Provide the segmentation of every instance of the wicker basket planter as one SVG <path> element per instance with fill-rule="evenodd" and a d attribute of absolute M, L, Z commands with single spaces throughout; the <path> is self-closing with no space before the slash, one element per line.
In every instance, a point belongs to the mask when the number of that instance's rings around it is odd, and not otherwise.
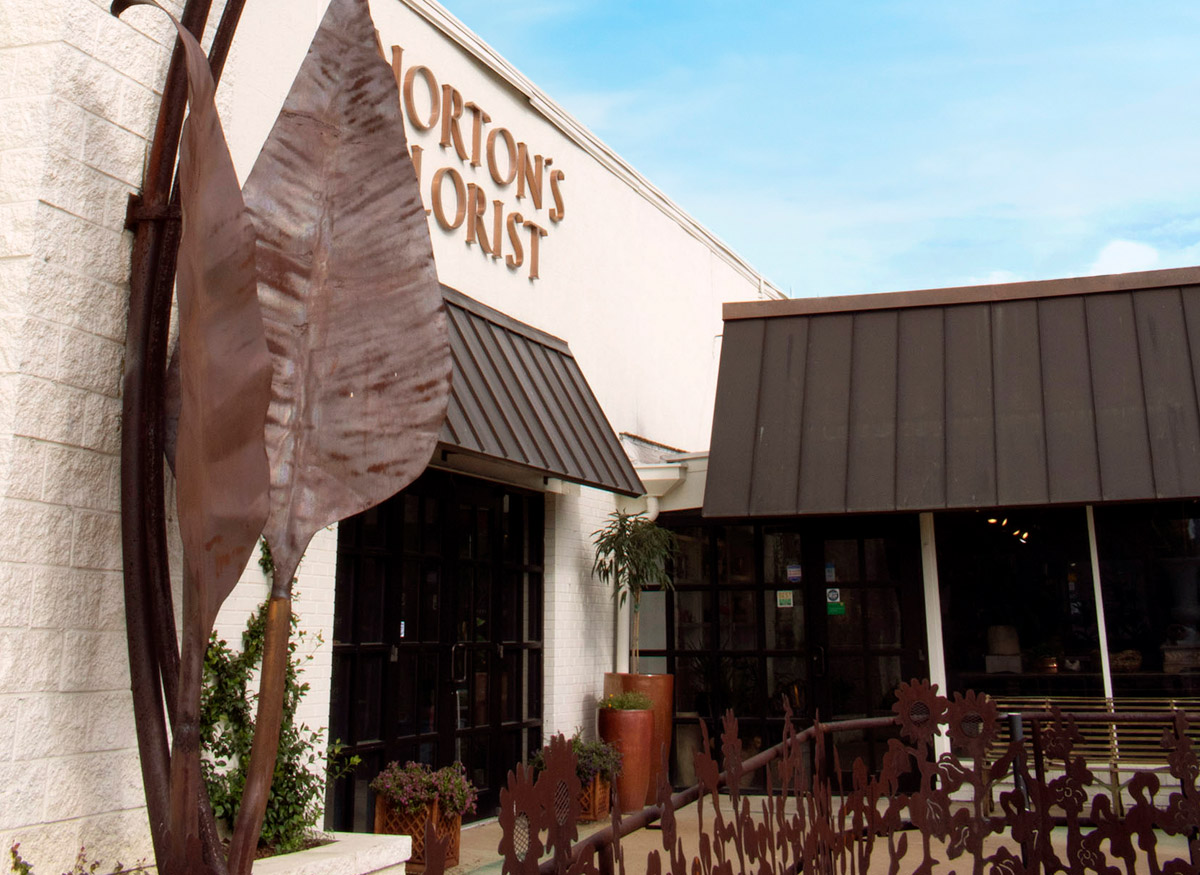
<path fill-rule="evenodd" d="M 583 784 L 579 799 L 581 810 L 578 822 L 591 822 L 607 818 L 610 810 L 610 783 L 597 775 L 588 782 Z"/>
<path fill-rule="evenodd" d="M 423 806 L 413 813 L 393 807 L 387 798 L 382 795 L 376 795 L 374 833 L 379 834 L 410 835 L 412 840 L 412 853 L 407 865 L 407 872 L 423 872 L 425 864 L 425 825 L 427 820 L 432 820 L 435 833 L 438 837 L 449 836 L 446 852 L 445 865 L 447 869 L 458 864 L 460 849 L 461 815 L 448 815 L 440 811 L 437 801 L 430 806 Z"/>

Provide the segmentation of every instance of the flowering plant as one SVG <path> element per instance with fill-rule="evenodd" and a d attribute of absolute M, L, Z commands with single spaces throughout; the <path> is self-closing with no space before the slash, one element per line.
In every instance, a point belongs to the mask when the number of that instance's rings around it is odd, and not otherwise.
<path fill-rule="evenodd" d="M 430 805 L 436 800 L 443 811 L 452 816 L 474 812 L 477 796 L 476 788 L 470 782 L 461 763 L 457 762 L 435 771 L 427 764 L 410 761 L 402 766 L 394 760 L 371 782 L 371 789 L 387 798 L 394 807 L 415 814 L 423 805 Z"/>
<path fill-rule="evenodd" d="M 653 702 L 649 695 L 641 691 L 635 690 L 628 690 L 621 692 L 607 694 L 598 704 L 598 709 L 633 710 L 648 710 L 653 708 Z"/>
<path fill-rule="evenodd" d="M 604 781 L 611 781 L 613 777 L 621 772 L 622 754 L 605 741 L 584 741 L 578 729 L 570 741 L 571 749 L 575 757 L 575 770 L 580 781 L 585 784 L 598 774 Z M 545 747 L 530 758 L 530 765 L 539 772 L 545 768 Z"/>

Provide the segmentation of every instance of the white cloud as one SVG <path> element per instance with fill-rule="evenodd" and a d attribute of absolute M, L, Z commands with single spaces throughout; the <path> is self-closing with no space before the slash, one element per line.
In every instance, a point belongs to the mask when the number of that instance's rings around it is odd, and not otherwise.
<path fill-rule="evenodd" d="M 1101 275 L 1153 269 L 1159 265 L 1160 258 L 1158 250 L 1152 246 L 1134 241 L 1117 239 L 1107 243 L 1087 271 L 1087 275 Z"/>

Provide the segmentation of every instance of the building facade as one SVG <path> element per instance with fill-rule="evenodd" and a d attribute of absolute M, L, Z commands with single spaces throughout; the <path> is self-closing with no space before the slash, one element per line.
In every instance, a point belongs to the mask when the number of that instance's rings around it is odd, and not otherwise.
<path fill-rule="evenodd" d="M 1022 710 L 1049 701 L 1082 707 L 1155 708 L 1169 701 L 1195 703 L 1200 689 L 1200 544 L 1197 517 L 1200 476 L 1200 362 L 1195 353 L 1200 321 L 1200 269 L 1191 268 L 993 286 L 728 305 L 712 442 L 703 475 L 687 497 L 666 496 L 661 519 L 676 529 L 683 545 L 674 592 L 658 594 L 641 626 L 653 636 L 658 667 L 676 673 L 677 731 L 684 740 L 696 716 L 714 719 L 730 706 L 741 716 L 748 749 L 777 742 L 785 706 L 806 720 L 889 715 L 898 682 L 927 677 L 949 694 L 976 690 Z M 851 733 L 837 740 L 843 764 L 860 755 L 877 765 L 887 736 Z"/>
<path fill-rule="evenodd" d="M 591 535 L 623 495 L 642 491 L 615 434 L 626 431 L 672 447 L 701 449 L 708 440 L 718 361 L 722 301 L 779 295 L 766 281 L 440 6 L 425 0 L 373 0 L 371 10 L 394 73 L 450 315 L 461 322 L 455 361 L 460 419 L 449 422 L 428 473 L 405 494 L 349 524 L 317 534 L 300 569 L 297 608 L 313 657 L 304 671 L 310 690 L 299 716 L 312 727 L 330 725 L 374 767 L 390 756 L 464 757 L 493 796 L 495 771 L 548 732 L 590 727 L 603 672 L 616 666 L 613 599 L 591 576 Z M 0 76 L 5 120 L 0 138 L 0 345 L 4 358 L 0 407 L 0 754 L 0 835 L 41 866 L 68 866 L 81 844 L 107 859 L 150 856 L 132 720 L 122 610 L 118 491 L 121 387 L 131 236 L 124 228 L 127 199 L 139 186 L 173 38 L 165 17 L 139 6 L 116 21 L 104 3 L 53 1 L 28 9 L 0 4 Z M 238 174 L 248 175 L 327 4 L 253 0 L 247 4 L 217 95 Z M 218 633 L 234 642 L 267 587 L 253 562 L 218 620 Z M 367 768 L 330 797 L 337 826 L 363 826 Z"/>
<path fill-rule="evenodd" d="M 428 471 L 400 495 L 315 537 L 300 568 L 296 606 L 311 658 L 301 719 L 340 738 L 364 763 L 329 792 L 331 826 L 363 830 L 371 818 L 370 778 L 388 759 L 463 760 L 491 807 L 502 773 L 551 732 L 590 731 L 604 672 L 626 665 L 625 622 L 593 575 L 591 534 L 615 507 L 656 511 L 679 535 L 674 591 L 644 596 L 641 667 L 676 674 L 676 781 L 687 784 L 698 719 L 736 709 L 750 750 L 775 741 L 786 709 L 807 719 L 888 712 L 895 683 L 912 677 L 1009 696 L 1194 696 L 1199 658 L 1200 427 L 1193 348 L 1200 348 L 1197 270 L 848 299 L 785 302 L 770 284 L 432 0 L 371 0 L 383 50 L 394 72 L 451 324 L 455 382 L 450 414 Z M 30 9 L 0 0 L 0 355 L 0 836 L 41 866 L 69 866 L 81 844 L 107 859 L 149 857 L 125 651 L 118 499 L 121 387 L 131 236 L 124 228 L 127 197 L 138 189 L 173 37 L 166 20 L 142 7 L 114 20 L 101 3 L 48 0 Z M 238 173 L 247 176 L 324 11 L 324 0 L 250 0 L 217 96 Z M 268 588 L 253 562 L 218 618 L 218 633 L 233 642 Z M 844 737 L 845 755 L 877 755 L 882 738 Z"/>

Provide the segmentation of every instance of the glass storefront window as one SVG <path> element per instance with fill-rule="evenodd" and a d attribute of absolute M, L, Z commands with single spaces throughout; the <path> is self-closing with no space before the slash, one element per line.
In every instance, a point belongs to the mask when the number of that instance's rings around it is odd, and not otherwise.
<path fill-rule="evenodd" d="M 824 571 L 825 577 L 825 582 L 830 584 L 841 581 L 860 579 L 859 566 L 858 539 L 831 539 L 826 541 L 824 553 L 825 561 Z"/>
<path fill-rule="evenodd" d="M 899 594 L 895 588 L 872 588 L 866 590 L 867 633 L 869 646 L 876 648 L 898 647 L 902 646 L 902 630 L 901 607 L 899 601 Z"/>
<path fill-rule="evenodd" d="M 1063 509 L 1017 509 L 947 513 L 935 515 L 938 566 L 949 691 L 973 690 L 999 695 L 1102 695 L 1103 688 L 1085 509 L 1081 508 Z"/>
<path fill-rule="evenodd" d="M 642 651 L 664 650 L 667 645 L 666 592 L 659 590 L 644 590 L 640 599 L 639 646 Z M 649 672 L 649 669 L 641 668 L 642 672 Z"/>
<path fill-rule="evenodd" d="M 709 593 L 702 591 L 678 591 L 674 593 L 675 607 L 675 648 L 681 650 L 709 649 L 712 645 L 711 600 Z"/>
<path fill-rule="evenodd" d="M 671 574 L 674 585 L 677 589 L 693 586 L 702 586 L 705 582 L 708 533 L 703 527 L 682 527 L 673 530 L 676 537 L 676 549 L 672 562 Z"/>
<path fill-rule="evenodd" d="M 1171 502 L 1098 508 L 1094 512 L 1114 696 L 1188 696 L 1200 694 L 1200 502 Z"/>
<path fill-rule="evenodd" d="M 788 529 L 767 528 L 764 533 L 764 580 L 767 585 L 800 587 L 803 582 L 803 556 L 801 550 L 801 539 L 799 533 Z"/>
<path fill-rule="evenodd" d="M 783 705 L 786 700 L 794 715 L 803 715 L 808 713 L 810 704 L 808 700 L 808 661 L 805 657 L 791 656 L 767 656 L 766 661 L 766 676 L 769 716 L 783 716 L 784 710 Z"/>
<path fill-rule="evenodd" d="M 862 617 L 863 605 L 867 591 L 863 589 L 853 589 L 842 587 L 840 591 L 841 604 L 845 607 L 843 613 L 828 617 L 828 640 L 831 648 L 857 648 L 863 645 L 863 628 Z"/>
<path fill-rule="evenodd" d="M 705 661 L 697 654 L 680 654 L 676 656 L 674 674 L 675 708 L 677 718 L 710 717 L 711 704 L 708 692 L 708 680 Z"/>
<path fill-rule="evenodd" d="M 718 532 L 718 578 L 721 585 L 734 587 L 745 586 L 753 586 L 755 582 L 754 530 L 752 526 L 724 526 Z"/>
<path fill-rule="evenodd" d="M 757 606 L 760 596 L 752 591 L 723 591 L 718 593 L 719 627 L 719 647 L 723 650 L 740 650 L 755 649 L 757 645 Z"/>
<path fill-rule="evenodd" d="M 711 735 L 720 732 L 719 720 L 729 708 L 739 717 L 739 732 L 748 752 L 780 741 L 786 708 L 803 725 L 817 716 L 890 714 L 896 683 L 925 673 L 919 528 L 915 514 L 854 520 L 810 519 L 751 525 L 696 524 L 693 517 L 659 519 L 676 533 L 681 545 L 674 566 L 674 590 L 665 596 L 667 642 L 661 651 L 647 644 L 643 627 L 643 661 L 663 655 L 675 677 L 676 739 L 672 778 L 679 784 L 692 781 L 691 758 L 698 735 L 697 719 L 706 722 Z M 860 733 L 870 751 L 883 751 L 890 732 Z"/>
<path fill-rule="evenodd" d="M 792 650 L 803 646 L 806 639 L 804 594 L 802 590 L 789 590 L 771 590 L 765 591 L 763 600 L 765 616 L 766 647 L 771 650 Z"/>

